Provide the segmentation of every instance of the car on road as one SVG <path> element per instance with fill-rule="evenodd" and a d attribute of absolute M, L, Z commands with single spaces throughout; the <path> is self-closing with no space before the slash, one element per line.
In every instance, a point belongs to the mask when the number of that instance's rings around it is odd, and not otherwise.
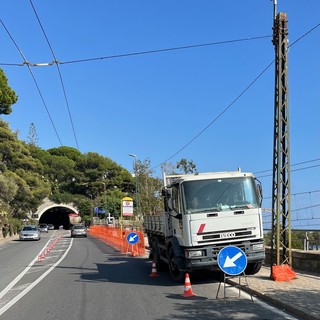
<path fill-rule="evenodd" d="M 19 234 L 19 240 L 40 240 L 41 238 L 40 231 L 37 225 L 24 225 Z"/>
<path fill-rule="evenodd" d="M 48 229 L 50 230 L 54 230 L 54 225 L 52 224 L 48 224 Z"/>
<path fill-rule="evenodd" d="M 83 224 L 76 224 L 71 227 L 71 237 L 87 237 L 87 227 Z"/>
<path fill-rule="evenodd" d="M 40 232 L 47 232 L 48 234 L 48 225 L 44 223 L 40 223 L 42 224 L 39 224 L 39 228 Z"/>

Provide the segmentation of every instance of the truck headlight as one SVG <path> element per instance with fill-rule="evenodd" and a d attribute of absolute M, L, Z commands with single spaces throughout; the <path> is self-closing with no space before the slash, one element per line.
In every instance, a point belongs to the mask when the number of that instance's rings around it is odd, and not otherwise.
<path fill-rule="evenodd" d="M 262 243 L 258 244 L 253 244 L 252 246 L 252 250 L 255 251 L 263 250 L 264 248 L 264 244 Z"/>
<path fill-rule="evenodd" d="M 189 258 L 199 257 L 203 256 L 203 252 L 200 250 L 196 251 L 187 251 L 186 253 L 186 257 Z"/>

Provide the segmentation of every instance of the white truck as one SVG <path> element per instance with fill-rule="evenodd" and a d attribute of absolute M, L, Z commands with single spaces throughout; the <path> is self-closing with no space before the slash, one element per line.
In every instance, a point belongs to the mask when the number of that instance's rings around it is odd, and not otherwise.
<path fill-rule="evenodd" d="M 173 281 L 183 281 L 186 272 L 190 272 L 198 270 L 218 270 L 217 257 L 220 250 L 226 246 L 231 245 L 237 246 L 245 252 L 247 259 L 245 274 L 254 274 L 258 272 L 265 257 L 261 209 L 262 195 L 261 185 L 251 173 L 244 173 L 239 170 L 232 172 L 219 172 L 175 175 L 164 175 L 164 186 L 162 193 L 164 200 L 164 212 L 160 215 L 154 215 L 144 216 L 144 228 L 151 249 L 150 255 L 159 271 L 168 267 Z"/>

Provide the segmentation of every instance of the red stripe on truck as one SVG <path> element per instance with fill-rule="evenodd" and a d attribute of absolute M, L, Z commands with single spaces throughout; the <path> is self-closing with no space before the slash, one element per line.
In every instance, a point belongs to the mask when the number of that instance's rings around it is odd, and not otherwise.
<path fill-rule="evenodd" d="M 201 234 L 202 233 L 204 229 L 206 224 L 201 224 L 198 230 L 197 234 Z"/>

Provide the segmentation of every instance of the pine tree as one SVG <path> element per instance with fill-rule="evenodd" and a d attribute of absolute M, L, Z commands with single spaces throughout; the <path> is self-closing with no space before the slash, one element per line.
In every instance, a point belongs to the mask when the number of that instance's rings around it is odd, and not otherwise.
<path fill-rule="evenodd" d="M 29 133 L 27 139 L 28 139 L 28 143 L 32 145 L 37 146 L 38 144 L 38 136 L 36 130 L 35 124 L 33 123 L 31 123 Z"/>

